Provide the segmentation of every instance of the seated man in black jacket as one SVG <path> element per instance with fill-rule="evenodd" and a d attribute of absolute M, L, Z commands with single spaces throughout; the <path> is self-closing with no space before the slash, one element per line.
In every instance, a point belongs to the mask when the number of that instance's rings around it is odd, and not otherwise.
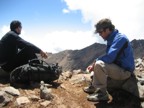
<path fill-rule="evenodd" d="M 7 72 L 10 72 L 17 67 L 25 64 L 28 63 L 29 60 L 37 58 L 36 53 L 39 53 L 43 58 L 47 58 L 47 54 L 44 52 L 39 48 L 31 43 L 30 43 L 26 41 L 20 37 L 19 38 L 19 34 L 21 34 L 22 26 L 20 21 L 15 20 L 11 22 L 10 27 L 11 30 L 3 36 L 0 42 L 0 60 L 1 68 Z"/>

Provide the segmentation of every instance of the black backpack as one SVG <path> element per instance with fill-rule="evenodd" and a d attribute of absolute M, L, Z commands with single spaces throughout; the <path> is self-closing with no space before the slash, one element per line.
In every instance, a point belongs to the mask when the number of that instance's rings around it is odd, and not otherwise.
<path fill-rule="evenodd" d="M 19 67 L 18 67 L 11 72 L 10 77 L 10 81 L 11 85 L 13 85 L 17 83 L 22 84 L 27 84 L 31 82 L 38 82 L 43 81 L 49 83 L 53 82 L 53 81 L 58 79 L 62 72 L 62 67 L 59 66 L 58 63 L 54 64 L 49 64 L 42 60 L 34 59 L 32 60 L 30 60 L 28 64 L 23 65 Z M 38 61 L 40 62 L 37 62 Z"/>

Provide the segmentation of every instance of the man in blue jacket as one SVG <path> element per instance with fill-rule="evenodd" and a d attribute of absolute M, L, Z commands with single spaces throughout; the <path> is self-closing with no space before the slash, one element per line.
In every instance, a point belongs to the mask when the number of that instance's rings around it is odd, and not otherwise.
<path fill-rule="evenodd" d="M 86 87 L 84 89 L 85 92 L 88 93 L 94 93 L 89 95 L 88 94 L 87 99 L 90 101 L 94 101 L 94 102 L 106 100 L 107 101 L 109 100 L 107 88 L 107 77 L 109 77 L 116 80 L 125 80 L 129 78 L 133 72 L 135 68 L 134 58 L 133 55 L 133 51 L 130 43 L 127 37 L 123 34 L 119 33 L 119 32 L 112 23 L 110 19 L 104 18 L 106 19 L 101 19 L 95 26 L 96 30 L 95 32 L 99 34 L 103 39 L 107 41 L 107 45 L 106 54 L 96 59 L 92 66 L 88 67 L 89 71 L 91 72 L 93 71 L 94 73 L 92 82 L 92 86 Z"/>
<path fill-rule="evenodd" d="M 44 52 L 39 48 L 31 43 L 26 41 L 20 37 L 19 38 L 19 34 L 21 34 L 22 26 L 21 22 L 17 20 L 15 20 L 11 22 L 10 27 L 10 31 L 4 35 L 0 41 L 0 62 L 1 68 L 7 72 L 10 72 L 17 67 L 25 64 L 29 62 L 28 61 L 32 59 L 37 58 L 36 53 L 39 53 L 43 58 L 47 58 L 47 54 Z"/>

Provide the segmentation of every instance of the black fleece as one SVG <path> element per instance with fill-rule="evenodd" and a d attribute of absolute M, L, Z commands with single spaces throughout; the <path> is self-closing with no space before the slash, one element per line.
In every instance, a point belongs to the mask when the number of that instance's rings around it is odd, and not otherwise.
<path fill-rule="evenodd" d="M 9 71 L 13 70 L 16 67 L 24 64 L 28 62 L 28 60 L 35 58 L 36 58 L 35 52 L 36 53 L 40 53 L 41 49 L 31 43 L 26 41 L 20 37 L 19 36 L 15 31 L 9 31 L 9 32 L 5 34 L 2 38 L 0 42 L 0 62 L 1 64 L 6 63 L 6 64 L 1 67 L 5 69 L 3 70 Z M 7 68 L 11 67 L 10 68 L 10 69 Z"/>

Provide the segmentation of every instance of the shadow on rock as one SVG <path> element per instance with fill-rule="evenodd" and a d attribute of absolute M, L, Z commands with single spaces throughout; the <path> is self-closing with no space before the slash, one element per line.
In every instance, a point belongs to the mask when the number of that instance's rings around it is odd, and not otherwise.
<path fill-rule="evenodd" d="M 10 80 L 9 75 L 7 76 L 0 76 L 0 83 L 3 84 L 9 84 L 10 82 Z"/>
<path fill-rule="evenodd" d="M 110 103 L 104 102 L 98 103 L 100 104 L 95 104 L 96 108 L 141 108 L 141 102 L 139 98 L 126 91 L 118 89 L 114 90 L 109 90 L 109 92 L 112 96 L 113 97 L 113 101 Z"/>

